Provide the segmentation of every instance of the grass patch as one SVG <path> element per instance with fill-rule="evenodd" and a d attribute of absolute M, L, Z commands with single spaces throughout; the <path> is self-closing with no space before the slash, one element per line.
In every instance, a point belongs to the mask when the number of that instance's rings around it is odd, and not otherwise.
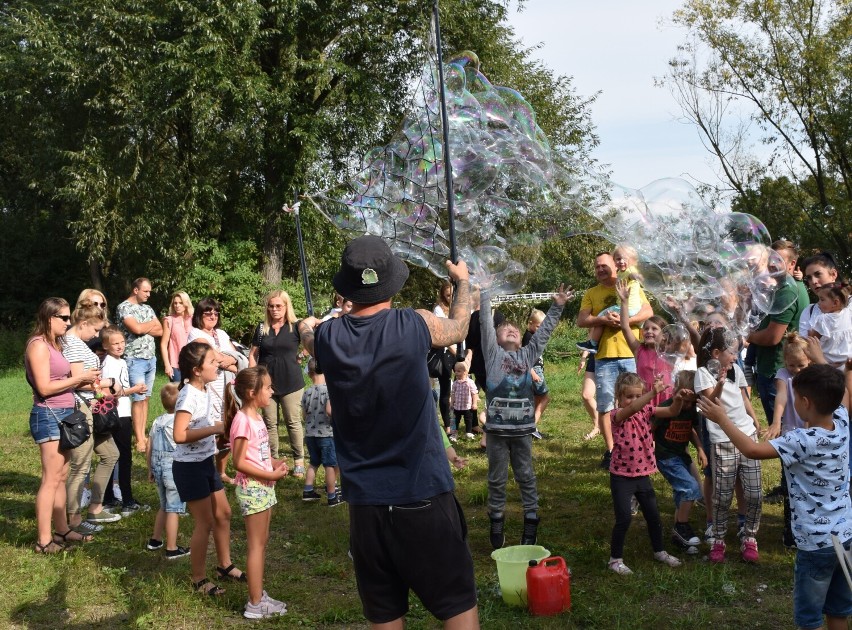
<path fill-rule="evenodd" d="M 365 628 L 348 551 L 348 516 L 346 508 L 330 509 L 321 502 L 307 505 L 301 501 L 301 481 L 287 477 L 277 485 L 279 504 L 274 508 L 265 587 L 272 596 L 287 601 L 290 613 L 272 623 L 249 623 L 241 617 L 246 597 L 244 585 L 227 584 L 227 596 L 213 601 L 190 593 L 188 559 L 167 563 L 161 553 L 144 550 L 153 522 L 153 510 L 108 526 L 96 541 L 55 557 L 38 556 L 30 551 L 35 538 L 34 497 L 40 481 L 39 454 L 28 433 L 31 396 L 20 369 L 0 375 L 0 550 L 5 560 L 4 579 L 0 581 L 0 626 L 10 628 L 156 628 L 253 627 Z M 470 460 L 469 468 L 455 473 L 458 497 L 465 509 L 474 559 L 482 624 L 486 628 L 736 628 L 775 628 L 792 626 L 792 571 L 794 555 L 781 547 L 782 506 L 765 504 L 759 537 L 761 564 L 753 567 L 737 560 L 734 531 L 729 532 L 729 563 L 713 567 L 702 557 L 686 557 L 667 542 L 667 549 L 686 561 L 683 567 L 672 570 L 653 562 L 644 521 L 639 517 L 631 524 L 624 559 L 636 574 L 623 579 L 606 570 L 613 519 L 607 474 L 598 468 L 603 441 L 582 441 L 591 424 L 582 407 L 575 363 L 547 363 L 547 375 L 553 398 L 542 427 L 548 438 L 534 444 L 542 518 L 539 541 L 555 555 L 564 556 L 572 571 L 572 612 L 553 618 L 533 618 L 524 610 L 503 604 L 488 540 L 486 459 L 475 441 L 460 441 L 458 451 Z M 508 480 L 507 541 L 516 545 L 523 524 L 517 484 Z M 156 488 L 145 480 L 143 457 L 135 456 L 134 491 L 139 501 L 157 507 Z M 664 525 L 670 531 L 674 509 L 671 490 L 659 474 L 653 480 Z M 244 567 L 246 549 L 244 525 L 235 504 L 232 531 L 234 561 Z M 413 596 L 408 625 L 412 629 L 441 627 Z M 778 460 L 763 464 L 765 490 L 779 482 Z M 187 545 L 192 520 L 181 519 L 180 544 Z M 151 419 L 161 412 L 158 395 L 151 398 Z M 703 511 L 696 508 L 692 521 L 697 530 L 704 519 Z M 210 574 L 215 562 L 211 547 Z"/>

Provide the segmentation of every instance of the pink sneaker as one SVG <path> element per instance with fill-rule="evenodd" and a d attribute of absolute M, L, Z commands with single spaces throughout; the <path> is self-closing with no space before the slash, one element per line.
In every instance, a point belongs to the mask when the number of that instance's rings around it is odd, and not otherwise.
<path fill-rule="evenodd" d="M 725 560 L 725 553 L 726 547 L 724 542 L 718 540 L 714 542 L 708 557 L 711 563 L 723 563 Z"/>
<path fill-rule="evenodd" d="M 753 563 L 757 563 L 759 559 L 757 544 L 755 538 L 744 538 L 741 545 L 741 553 L 743 561 Z"/>

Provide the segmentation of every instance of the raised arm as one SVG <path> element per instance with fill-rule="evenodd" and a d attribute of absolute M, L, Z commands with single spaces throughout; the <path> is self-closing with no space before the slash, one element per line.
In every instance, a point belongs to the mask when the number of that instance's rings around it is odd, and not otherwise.
<path fill-rule="evenodd" d="M 520 350 L 531 365 L 542 353 L 553 331 L 558 323 L 565 305 L 574 295 L 573 290 L 569 287 L 567 290 L 563 282 L 557 289 L 553 295 L 554 299 L 553 303 L 548 311 L 547 315 L 538 330 L 532 337 L 527 345 Z"/>
<path fill-rule="evenodd" d="M 634 414 L 640 411 L 660 392 L 664 390 L 666 386 L 661 379 L 657 379 L 650 390 L 635 400 L 626 407 L 618 409 L 616 413 L 612 416 L 612 421 L 616 423 L 622 423 Z"/>
<path fill-rule="evenodd" d="M 439 348 L 462 342 L 467 336 L 471 312 L 469 274 L 465 261 L 459 260 L 456 265 L 447 260 L 446 264 L 450 278 L 456 283 L 455 298 L 448 318 L 439 318 L 430 311 L 418 308 L 417 312 L 424 320 L 430 333 L 432 347 Z"/>
<path fill-rule="evenodd" d="M 778 453 L 770 443 L 758 443 L 738 429 L 729 418 L 721 404 L 706 397 L 701 397 L 697 403 L 698 409 L 709 419 L 716 423 L 729 438 L 735 447 L 745 456 L 752 459 L 769 459 L 779 457 Z"/>

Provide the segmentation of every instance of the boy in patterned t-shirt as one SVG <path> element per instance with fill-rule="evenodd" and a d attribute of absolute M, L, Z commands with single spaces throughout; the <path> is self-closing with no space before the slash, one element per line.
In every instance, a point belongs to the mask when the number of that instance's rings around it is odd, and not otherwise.
<path fill-rule="evenodd" d="M 336 506 L 343 502 L 342 493 L 335 487 L 338 473 L 336 453 L 333 441 L 333 431 L 331 423 L 331 407 L 324 375 L 317 372 L 316 359 L 311 359 L 308 363 L 308 372 L 313 384 L 305 390 L 301 400 L 305 422 L 305 441 L 309 455 L 309 465 L 306 472 L 302 501 L 320 501 L 320 495 L 313 489 L 317 471 L 320 465 L 324 466 L 328 506 Z"/>
<path fill-rule="evenodd" d="M 849 492 L 849 424 L 847 410 L 840 406 L 845 392 L 844 377 L 840 371 L 828 365 L 813 365 L 802 370 L 793 379 L 795 409 L 805 423 L 805 427 L 795 429 L 766 443 L 757 443 L 736 428 L 720 405 L 703 397 L 697 404 L 702 413 L 717 423 L 744 456 L 754 459 L 780 458 L 789 489 L 793 533 L 798 550 L 794 570 L 794 619 L 797 626 L 806 629 L 823 627 L 823 614 L 827 617 L 827 628 L 847 627 L 847 618 L 852 612 L 852 596 L 833 546 L 833 538 L 837 538 L 848 552 L 852 541 L 852 505 Z"/>

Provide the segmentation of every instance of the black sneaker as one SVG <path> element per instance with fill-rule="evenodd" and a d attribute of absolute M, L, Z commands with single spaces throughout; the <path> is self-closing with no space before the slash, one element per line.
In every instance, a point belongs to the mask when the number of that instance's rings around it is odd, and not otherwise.
<path fill-rule="evenodd" d="M 152 551 L 158 550 L 162 548 L 164 544 L 162 540 L 158 540 L 151 537 L 146 545 L 146 549 Z"/>
<path fill-rule="evenodd" d="M 490 541 L 493 548 L 498 549 L 502 548 L 505 542 L 504 527 L 505 518 L 502 517 L 498 519 L 490 518 Z"/>
<path fill-rule="evenodd" d="M 190 549 L 183 547 L 179 546 L 173 550 L 166 550 L 165 555 L 166 560 L 172 560 L 184 557 L 190 554 Z"/>
<path fill-rule="evenodd" d="M 121 513 L 122 505 L 121 501 L 115 500 L 116 501 L 105 502 L 103 505 L 103 509 L 108 511 L 112 513 Z"/>
<path fill-rule="evenodd" d="M 700 545 L 700 539 L 695 534 L 690 524 L 688 523 L 675 523 L 672 537 L 674 542 L 684 548 L 696 546 Z"/>
<path fill-rule="evenodd" d="M 765 493 L 763 499 L 764 503 L 771 504 L 777 504 L 783 502 L 784 497 L 786 494 L 781 486 L 776 486 L 776 487 Z"/>
<path fill-rule="evenodd" d="M 597 350 L 597 344 L 589 340 L 585 340 L 587 341 L 577 343 L 576 347 L 582 351 L 589 352 L 591 354 L 595 354 Z"/>
<path fill-rule="evenodd" d="M 541 518 L 534 518 L 532 519 L 524 517 L 523 532 L 520 543 L 522 545 L 535 545 L 537 538 L 537 528 Z"/>
<path fill-rule="evenodd" d="M 605 470 L 609 470 L 611 461 L 612 454 L 610 450 L 607 450 L 602 457 L 600 464 L 600 468 Z"/>
<path fill-rule="evenodd" d="M 318 501 L 321 499 L 321 495 L 314 490 L 308 491 L 303 491 L 302 500 L 307 502 L 314 501 Z"/>
<path fill-rule="evenodd" d="M 137 501 L 132 501 L 128 503 L 123 505 L 120 512 L 121 516 L 124 518 L 131 516 L 137 513 L 146 512 L 150 510 L 150 506 L 138 503 Z"/>
<path fill-rule="evenodd" d="M 337 493 L 333 498 L 329 497 L 327 501 L 328 507 L 334 507 L 340 505 L 345 502 L 342 496 Z"/>

